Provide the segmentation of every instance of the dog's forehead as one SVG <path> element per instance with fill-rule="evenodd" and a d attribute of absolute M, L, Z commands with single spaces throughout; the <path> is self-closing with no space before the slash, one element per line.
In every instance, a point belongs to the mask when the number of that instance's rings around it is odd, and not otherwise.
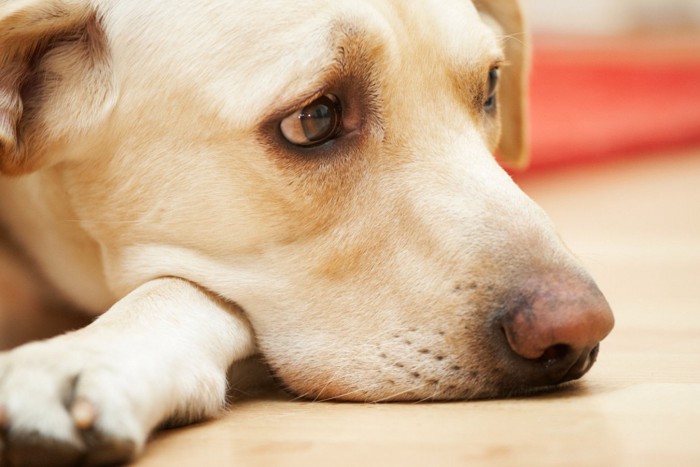
<path fill-rule="evenodd" d="M 137 3 L 133 0 L 122 0 L 110 8 L 130 10 L 113 16 L 120 18 L 119 23 L 109 24 L 114 42 L 123 43 L 125 70 L 137 70 L 145 76 L 149 70 L 169 79 L 163 86 L 191 85 L 195 82 L 207 102 L 202 104 L 216 106 L 219 113 L 241 125 L 253 125 L 261 115 L 261 110 L 323 87 L 324 71 L 336 65 L 341 49 L 346 52 L 361 48 L 378 51 L 370 58 L 384 75 L 408 71 L 401 61 L 410 53 L 414 62 L 434 61 L 461 72 L 471 66 L 483 68 L 483 62 L 498 54 L 500 45 L 494 34 L 481 20 L 473 4 L 466 0 L 430 0 L 405 2 L 401 0 L 301 0 L 293 2 L 278 0 L 262 2 L 250 0 L 197 2 L 193 1 L 170 2 L 158 9 L 158 2 Z M 344 56 L 356 60 L 367 60 L 366 56 L 351 53 Z M 149 42 L 154 47 L 138 47 L 134 40 Z"/>
<path fill-rule="evenodd" d="M 300 19 L 298 26 L 275 28 L 267 32 L 271 36 L 260 37 L 251 51 L 254 55 L 256 81 L 261 84 L 258 96 L 247 93 L 254 105 L 270 106 L 299 101 L 299 96 L 312 96 L 328 84 L 329 76 L 355 69 L 374 69 L 379 75 L 396 77 L 417 72 L 431 74 L 429 70 L 436 64 L 451 70 L 448 74 L 463 74 L 472 70 L 483 70 L 485 64 L 500 58 L 500 41 L 485 24 L 470 1 L 408 2 L 397 0 L 350 1 L 325 3 L 316 12 Z M 221 96 L 219 82 L 212 87 L 212 95 Z M 230 90 L 229 76 L 221 76 L 224 86 Z M 231 117 L 240 123 L 240 111 Z M 255 108 L 248 113 L 254 120 Z M 236 101 L 236 107 L 240 110 L 241 101 Z M 257 31 L 264 31 L 262 23 Z"/>

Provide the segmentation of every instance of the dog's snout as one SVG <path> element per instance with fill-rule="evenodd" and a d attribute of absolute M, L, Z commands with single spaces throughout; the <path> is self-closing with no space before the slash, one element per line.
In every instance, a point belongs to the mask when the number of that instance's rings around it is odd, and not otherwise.
<path fill-rule="evenodd" d="M 563 279 L 554 275 L 547 276 L 528 281 L 519 296 L 501 316 L 500 324 L 516 370 L 521 378 L 534 385 L 559 383 L 579 378 L 591 368 L 597 356 L 600 341 L 608 335 L 614 324 L 612 312 L 606 300 L 596 286 L 589 281 L 569 277 Z"/>

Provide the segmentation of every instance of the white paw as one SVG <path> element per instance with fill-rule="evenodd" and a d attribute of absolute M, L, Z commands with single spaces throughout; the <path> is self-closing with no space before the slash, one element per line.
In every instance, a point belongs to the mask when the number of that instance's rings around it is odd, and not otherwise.
<path fill-rule="evenodd" d="M 0 355 L 0 465 L 22 466 L 85 465 L 123 464 L 134 458 L 142 449 L 151 431 L 165 420 L 184 423 L 216 415 L 224 404 L 227 384 L 226 372 L 233 362 L 250 356 L 255 350 L 253 334 L 247 319 L 238 308 L 215 298 L 191 283 L 173 278 L 163 278 L 145 284 L 120 301 L 89 326 L 78 331 L 51 339 L 26 345 Z"/>
<path fill-rule="evenodd" d="M 143 403 L 138 396 L 143 388 L 128 380 L 123 368 L 114 368 L 113 356 L 92 348 L 82 347 L 64 336 L 53 340 L 30 344 L 0 355 L 0 423 L 2 427 L 2 440 L 0 446 L 1 465 L 20 466 L 41 466 L 85 464 L 89 465 L 123 463 L 133 458 L 143 446 L 148 434 L 148 421 L 144 420 Z"/>

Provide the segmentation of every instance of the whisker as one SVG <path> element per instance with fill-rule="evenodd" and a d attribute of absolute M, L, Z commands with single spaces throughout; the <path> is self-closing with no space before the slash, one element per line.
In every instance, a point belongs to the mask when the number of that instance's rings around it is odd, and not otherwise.
<path fill-rule="evenodd" d="M 338 374 L 340 370 L 340 368 L 338 368 L 331 376 L 327 381 L 325 385 L 318 391 L 316 396 L 313 401 L 316 402 L 328 386 L 335 381 Z"/>
<path fill-rule="evenodd" d="M 298 401 L 303 400 L 308 396 L 308 393 L 296 393 L 295 391 L 294 396 L 290 401 L 294 402 Z"/>
<path fill-rule="evenodd" d="M 358 389 L 353 390 L 342 394 L 330 397 L 319 400 L 319 402 L 327 402 L 335 400 L 341 399 L 347 396 L 361 392 L 365 392 L 367 390 L 362 388 L 358 388 Z"/>
<path fill-rule="evenodd" d="M 517 41 L 521 44 L 524 44 L 524 40 L 520 39 L 527 37 L 527 34 L 523 32 L 519 33 L 515 33 L 504 35 L 500 37 L 505 40 L 509 40 L 512 39 Z"/>
<path fill-rule="evenodd" d="M 424 388 L 430 384 L 426 383 L 421 385 L 406 389 L 406 390 L 395 393 L 390 396 L 374 401 L 375 403 L 379 403 L 387 401 L 396 398 L 396 397 L 410 392 L 417 391 Z"/>
<path fill-rule="evenodd" d="M 436 400 L 436 397 L 439 392 L 441 381 L 438 379 L 435 383 L 431 382 L 428 384 L 434 384 L 435 387 L 434 387 L 432 395 L 424 397 L 424 398 L 417 401 L 416 402 L 416 403 L 420 403 L 433 400 Z"/>

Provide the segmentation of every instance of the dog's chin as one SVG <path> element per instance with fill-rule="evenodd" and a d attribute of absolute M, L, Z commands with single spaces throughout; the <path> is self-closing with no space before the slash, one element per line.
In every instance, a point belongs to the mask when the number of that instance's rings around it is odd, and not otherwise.
<path fill-rule="evenodd" d="M 394 388 L 367 390 L 360 388 L 338 386 L 330 389 L 326 388 L 312 388 L 307 386 L 288 383 L 279 378 L 274 378 L 277 383 L 289 394 L 296 399 L 324 402 L 332 401 L 362 403 L 438 402 L 492 400 L 499 399 L 526 398 L 563 392 L 579 387 L 579 382 L 569 382 L 558 384 L 535 387 L 519 386 L 504 386 L 496 388 L 489 388 L 427 392 L 418 388 L 401 390 Z"/>
<path fill-rule="evenodd" d="M 557 393 L 579 387 L 580 383 L 576 380 L 559 383 L 533 385 L 496 376 L 482 380 L 471 380 L 467 378 L 460 380 L 448 378 L 444 381 L 432 381 L 428 384 L 420 383 L 402 385 L 391 379 L 380 379 L 361 381 L 358 377 L 348 382 L 332 376 L 333 372 L 323 373 L 299 371 L 293 371 L 268 364 L 269 373 L 276 385 L 295 398 L 316 401 L 371 402 L 428 402 L 482 400 L 529 397 Z"/>

